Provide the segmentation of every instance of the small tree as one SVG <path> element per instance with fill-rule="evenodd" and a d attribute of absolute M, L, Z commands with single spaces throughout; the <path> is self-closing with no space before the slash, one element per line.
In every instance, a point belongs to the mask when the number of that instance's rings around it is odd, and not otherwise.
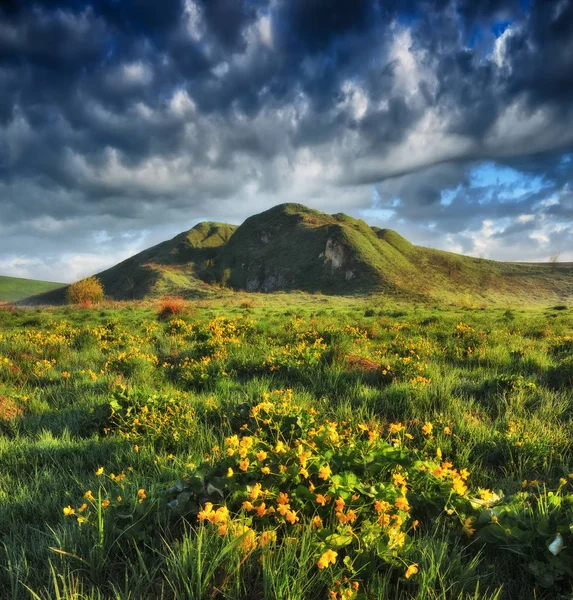
<path fill-rule="evenodd" d="M 91 276 L 91 277 L 81 280 L 70 285 L 67 291 L 67 301 L 71 304 L 79 304 L 87 306 L 101 302 L 104 296 L 104 290 L 102 284 L 95 276 Z"/>
<path fill-rule="evenodd" d="M 559 259 L 559 254 L 555 254 L 550 257 L 550 262 L 552 266 L 552 272 L 555 272 L 556 270 Z"/>
<path fill-rule="evenodd" d="M 231 278 L 231 272 L 230 268 L 226 268 L 223 272 L 223 273 L 221 277 L 221 287 L 225 288 L 228 286 L 230 278 Z"/>

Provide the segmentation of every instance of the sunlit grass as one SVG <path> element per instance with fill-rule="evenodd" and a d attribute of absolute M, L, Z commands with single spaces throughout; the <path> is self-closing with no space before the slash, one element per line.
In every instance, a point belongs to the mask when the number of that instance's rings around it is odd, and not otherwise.
<path fill-rule="evenodd" d="M 90 310 L 0 310 L 0 598 L 106 598 L 439 599 L 563 598 L 572 593 L 573 458 L 571 452 L 573 401 L 573 317 L 569 311 L 404 307 L 359 300 L 277 295 L 265 305 L 262 301 L 183 304 L 168 318 L 154 305 L 112 305 Z"/>

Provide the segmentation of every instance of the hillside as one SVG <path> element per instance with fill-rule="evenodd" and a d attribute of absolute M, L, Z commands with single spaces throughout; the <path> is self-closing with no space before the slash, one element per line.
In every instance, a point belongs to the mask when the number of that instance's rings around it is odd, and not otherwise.
<path fill-rule="evenodd" d="M 36 280 L 4 276 L 0 276 L 0 302 L 14 302 L 35 294 L 38 294 L 66 286 L 62 283 L 51 282 Z"/>
<path fill-rule="evenodd" d="M 167 294 L 178 294 L 198 298 L 211 296 L 216 288 L 211 284 L 224 282 L 228 287 L 249 292 L 302 291 L 344 295 L 379 293 L 412 299 L 452 301 L 468 295 L 475 302 L 503 302 L 528 303 L 565 302 L 573 297 L 573 268 L 571 264 L 507 263 L 475 258 L 413 245 L 393 230 L 374 227 L 341 213 L 329 215 L 295 203 L 279 205 L 249 218 L 240 226 L 209 222 L 201 223 L 170 240 L 148 249 L 99 274 L 107 295 L 115 299 L 139 299 Z M 58 290 L 29 299 L 34 303 L 61 303 L 66 290 Z"/>
<path fill-rule="evenodd" d="M 233 225 L 211 222 L 201 222 L 190 230 L 182 233 L 169 240 L 147 249 L 96 275 L 104 287 L 107 296 L 117 300 L 136 300 L 151 296 L 158 296 L 168 294 L 180 294 L 198 297 L 209 295 L 212 287 L 203 281 L 208 279 L 211 263 L 231 236 L 237 227 Z M 65 288 L 28 299 L 35 304 L 62 304 L 65 299 Z"/>

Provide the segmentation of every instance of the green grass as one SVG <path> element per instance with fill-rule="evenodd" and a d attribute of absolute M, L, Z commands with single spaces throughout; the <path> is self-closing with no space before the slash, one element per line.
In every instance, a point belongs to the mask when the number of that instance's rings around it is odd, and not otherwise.
<path fill-rule="evenodd" d="M 63 287 L 65 284 L 4 276 L 0 276 L 0 302 L 12 302 L 20 300 L 29 296 L 57 289 Z"/>
<path fill-rule="evenodd" d="M 369 299 L 275 294 L 246 296 L 224 295 L 215 300 L 188 303 L 185 312 L 169 321 L 159 321 L 152 304 L 110 304 L 90 310 L 69 308 L 0 310 L 0 597 L 8 599 L 116 599 L 244 598 L 285 599 L 328 598 L 331 591 L 352 598 L 448 600 L 565 599 L 572 595 L 573 459 L 571 449 L 573 430 L 573 310 L 552 307 L 479 309 L 405 304 Z M 301 519 L 296 525 L 277 525 L 273 518 L 247 521 L 254 530 L 277 529 L 277 542 L 246 551 L 241 536 L 219 535 L 216 528 L 198 524 L 197 513 L 207 500 L 221 504 L 220 488 L 232 512 L 259 476 L 253 465 L 242 475 L 235 458 L 226 456 L 225 438 L 249 432 L 263 446 L 270 439 L 264 429 L 252 429 L 252 406 L 285 395 L 291 399 L 276 418 L 282 441 L 332 421 L 344 439 L 346 428 L 380 429 L 382 454 L 367 464 L 360 436 L 313 449 L 321 461 L 308 467 L 315 485 L 325 485 L 315 473 L 323 462 L 352 461 L 363 500 L 374 481 L 389 487 L 393 472 L 407 473 L 410 510 L 405 526 L 420 520 L 401 548 L 371 553 L 361 510 L 350 544 L 339 548 L 335 565 L 318 570 L 317 560 L 328 545 L 311 525 L 298 486 L 286 487 Z M 414 464 L 433 465 L 439 453 L 457 469 L 469 469 L 468 492 L 458 498 L 447 485 L 432 492 Z M 388 424 L 400 422 L 412 439 L 401 437 L 404 453 L 394 454 Z M 484 488 L 505 498 L 490 509 L 469 506 Z M 566 548 L 556 557 L 547 548 L 560 532 Z M 461 527 L 468 514 L 477 533 L 466 535 Z M 406 580 L 405 567 L 417 563 L 419 572 Z M 64 517 L 63 508 L 71 506 L 76 514 Z M 226 478 L 228 465 L 234 465 L 234 477 Z M 433 427 L 429 435 L 421 429 L 429 422 Z M 83 498 L 90 489 L 95 503 Z M 274 480 L 259 479 L 270 489 Z M 120 482 L 110 476 L 126 473 Z M 111 506 L 97 509 L 108 498 Z"/>

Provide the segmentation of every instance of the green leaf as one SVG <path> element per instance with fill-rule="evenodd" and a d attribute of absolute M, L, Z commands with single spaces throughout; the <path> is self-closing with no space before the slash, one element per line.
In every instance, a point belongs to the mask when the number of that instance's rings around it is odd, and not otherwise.
<path fill-rule="evenodd" d="M 325 540 L 326 544 L 332 549 L 340 549 L 347 546 L 351 544 L 353 540 L 353 536 L 349 535 L 339 534 L 333 534 L 328 536 Z"/>

